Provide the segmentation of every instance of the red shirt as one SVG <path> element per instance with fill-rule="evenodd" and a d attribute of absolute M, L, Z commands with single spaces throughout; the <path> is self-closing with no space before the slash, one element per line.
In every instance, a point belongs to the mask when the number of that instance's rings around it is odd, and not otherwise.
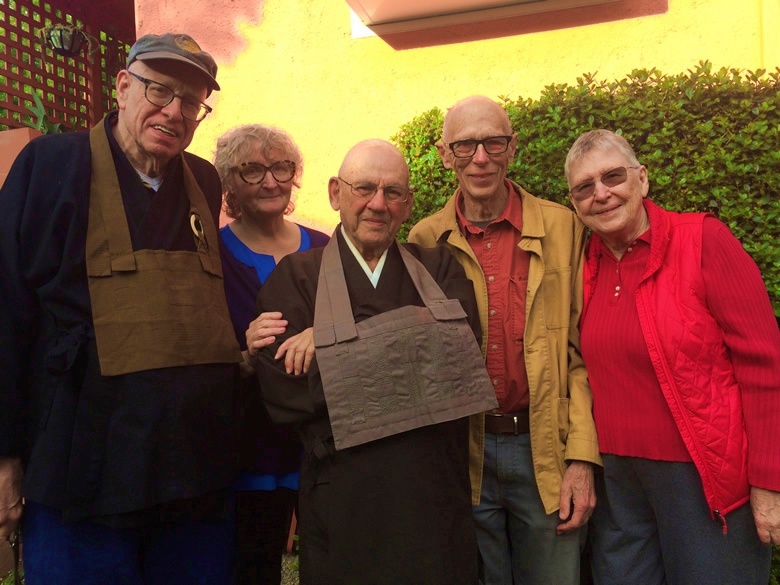
<path fill-rule="evenodd" d="M 654 374 L 639 324 L 635 298 L 636 287 L 644 271 L 649 252 L 649 229 L 627 251 L 618 263 L 608 251 L 601 255 L 596 288 L 581 329 L 581 346 L 594 399 L 594 415 L 601 451 L 605 453 L 642 457 L 658 460 L 691 461 Z M 771 420 L 780 411 L 778 394 L 773 381 L 777 376 L 773 365 L 755 359 L 755 343 L 776 344 L 778 333 L 768 303 L 767 294 L 754 263 L 745 262 L 745 254 L 740 243 L 722 222 L 706 217 L 703 222 L 702 275 L 707 293 L 707 305 L 722 327 L 725 341 L 729 347 L 736 377 L 743 391 L 742 401 L 746 424 L 758 419 Z M 777 460 L 778 443 L 774 432 L 752 432 L 748 427 L 752 468 L 772 471 L 751 474 L 751 484 L 776 490 L 779 480 Z M 766 393 L 756 389 L 773 388 Z"/>
<path fill-rule="evenodd" d="M 483 229 L 467 220 L 462 212 L 462 193 L 456 207 L 459 227 L 473 250 L 482 269 L 488 294 L 488 326 L 483 328 L 487 332 L 486 355 L 486 368 L 493 384 L 499 406 L 498 411 L 504 413 L 514 413 L 529 408 L 529 394 L 523 347 L 527 284 L 530 258 L 529 253 L 519 248 L 522 228 L 522 202 L 520 194 L 507 182 L 509 193 L 507 205 L 501 214 Z"/>
<path fill-rule="evenodd" d="M 599 260 L 599 275 L 581 332 L 581 348 L 594 398 L 594 416 L 601 453 L 669 461 L 691 461 L 655 374 L 640 326 L 635 295 L 650 254 L 650 230 L 646 230 L 625 252 L 619 262 L 605 246 Z"/>

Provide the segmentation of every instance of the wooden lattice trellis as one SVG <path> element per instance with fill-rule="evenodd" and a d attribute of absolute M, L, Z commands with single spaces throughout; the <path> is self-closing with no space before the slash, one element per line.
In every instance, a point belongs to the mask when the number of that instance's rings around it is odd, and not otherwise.
<path fill-rule="evenodd" d="M 33 92 L 39 93 L 51 122 L 59 122 L 71 129 L 85 129 L 97 122 L 114 104 L 113 87 L 115 75 L 124 65 L 129 48 L 128 44 L 102 31 L 91 29 L 89 22 L 85 22 L 43 0 L 0 0 L 0 129 L 20 127 L 27 122 L 34 122 L 35 117 L 28 108 L 35 105 L 31 97 Z M 93 63 L 88 57 L 86 49 L 76 57 L 64 57 L 53 52 L 38 36 L 38 30 L 53 24 L 77 25 L 99 42 L 93 53 Z"/>

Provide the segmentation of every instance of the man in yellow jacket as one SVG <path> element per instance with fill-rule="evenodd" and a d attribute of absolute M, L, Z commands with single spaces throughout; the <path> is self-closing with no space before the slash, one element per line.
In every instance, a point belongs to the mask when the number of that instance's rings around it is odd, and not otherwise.
<path fill-rule="evenodd" d="M 582 304 L 582 264 L 586 231 L 573 212 L 558 204 L 536 198 L 506 179 L 507 168 L 515 153 L 517 137 L 504 110 L 489 98 L 474 96 L 457 103 L 445 116 L 442 140 L 436 144 L 445 167 L 454 171 L 460 186 L 443 209 L 415 225 L 408 241 L 427 246 L 445 244 L 463 265 L 475 288 L 483 333 L 482 350 L 500 408 L 471 418 L 470 464 L 474 515 L 484 572 L 483 584 L 578 585 L 580 550 L 586 524 L 595 505 L 593 466 L 601 463 L 591 408 L 591 394 L 579 347 L 578 325 Z"/>

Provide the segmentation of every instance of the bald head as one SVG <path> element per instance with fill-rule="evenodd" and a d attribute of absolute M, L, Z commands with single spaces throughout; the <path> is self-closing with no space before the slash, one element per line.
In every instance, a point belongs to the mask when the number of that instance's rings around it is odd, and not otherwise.
<path fill-rule="evenodd" d="M 445 116 L 443 126 L 443 139 L 445 143 L 460 139 L 451 137 L 455 130 L 467 120 L 477 125 L 482 120 L 487 121 L 503 134 L 512 135 L 512 129 L 508 116 L 502 107 L 494 101 L 484 96 L 471 96 L 458 102 L 449 109 Z"/>
<path fill-rule="evenodd" d="M 445 167 L 454 171 L 458 181 L 464 204 L 462 208 L 467 218 L 473 221 L 484 221 L 496 218 L 505 207 L 509 191 L 506 183 L 507 169 L 516 152 L 517 136 L 512 130 L 508 115 L 498 103 L 484 96 L 471 96 L 460 101 L 450 108 L 445 116 L 441 141 L 437 142 L 436 146 Z"/>
<path fill-rule="evenodd" d="M 409 172 L 408 166 L 403 155 L 396 146 L 389 142 L 379 139 L 367 139 L 356 144 L 347 152 L 339 170 L 339 176 L 345 178 L 367 167 L 379 164 L 390 169 L 396 166 L 395 171 L 402 173 L 405 177 L 404 186 L 408 186 Z"/>
<path fill-rule="evenodd" d="M 409 168 L 401 152 L 389 142 L 377 139 L 361 141 L 351 148 L 344 158 L 337 177 L 332 177 L 329 182 L 329 196 L 332 207 L 339 212 L 343 229 L 347 237 L 357 249 L 372 270 L 384 252 L 393 242 L 401 225 L 410 215 L 413 197 L 409 189 Z"/>

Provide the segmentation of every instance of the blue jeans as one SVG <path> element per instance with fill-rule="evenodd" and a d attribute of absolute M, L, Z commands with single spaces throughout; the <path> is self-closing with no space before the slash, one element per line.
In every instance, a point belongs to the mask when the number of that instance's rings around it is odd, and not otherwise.
<path fill-rule="evenodd" d="M 693 463 L 657 461 L 639 458 L 603 455 L 604 476 L 597 475 L 597 505 L 591 520 L 591 553 L 594 581 L 598 585 L 637 583 L 644 585 L 766 585 L 769 579 L 772 548 L 761 544 L 758 538 L 750 504 L 746 504 L 726 515 L 728 534 L 723 534 L 721 525 L 712 518 L 705 499 L 700 477 Z"/>
<path fill-rule="evenodd" d="M 228 585 L 232 580 L 233 540 L 232 524 L 229 520 L 210 522 L 191 521 L 137 528 L 112 528 L 91 522 L 62 523 L 59 511 L 27 500 L 23 518 L 23 537 L 25 580 L 27 585 Z"/>
<path fill-rule="evenodd" d="M 484 585 L 575 585 L 579 584 L 580 542 L 584 538 L 585 528 L 561 536 L 555 532 L 559 522 L 558 513 L 545 514 L 534 475 L 529 435 L 501 435 L 485 434 L 485 454 L 480 505 L 473 508 L 477 537 L 484 573 L 482 581 Z"/>

